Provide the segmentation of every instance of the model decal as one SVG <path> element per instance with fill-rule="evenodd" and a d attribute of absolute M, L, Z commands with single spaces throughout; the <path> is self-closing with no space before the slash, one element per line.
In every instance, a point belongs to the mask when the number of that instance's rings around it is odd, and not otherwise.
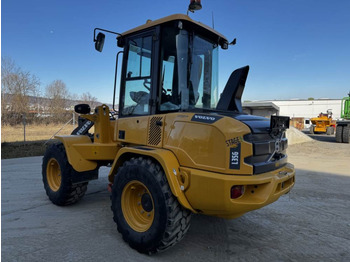
<path fill-rule="evenodd" d="M 232 169 L 240 169 L 240 164 L 241 148 L 241 144 L 239 144 L 234 147 L 230 148 L 230 161 L 229 168 Z"/>
<path fill-rule="evenodd" d="M 243 137 L 241 136 L 236 137 L 231 139 L 229 139 L 225 141 L 227 146 L 228 147 L 240 144 L 243 140 Z"/>

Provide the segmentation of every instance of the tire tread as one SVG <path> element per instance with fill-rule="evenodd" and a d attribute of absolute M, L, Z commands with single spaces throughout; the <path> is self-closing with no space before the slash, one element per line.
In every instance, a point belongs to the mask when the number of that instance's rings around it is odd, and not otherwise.
<path fill-rule="evenodd" d="M 342 142 L 345 143 L 350 143 L 350 125 L 347 125 L 343 127 Z"/>
<path fill-rule="evenodd" d="M 124 162 L 123 166 L 119 168 L 117 175 L 126 167 L 136 165 L 148 170 L 154 177 L 161 188 L 161 192 L 157 192 L 163 195 L 165 200 L 167 215 L 166 227 L 161 239 L 157 245 L 151 249 L 145 250 L 131 245 L 128 234 L 123 234 L 124 230 L 120 226 L 116 217 L 117 211 L 112 202 L 111 208 L 114 214 L 114 220 L 117 225 L 118 232 L 120 232 L 123 236 L 124 241 L 128 242 L 131 247 L 137 249 L 139 252 L 144 253 L 152 254 L 164 251 L 179 242 L 184 237 L 190 226 L 191 212 L 181 206 L 177 199 L 172 193 L 164 172 L 160 165 L 151 159 L 142 157 L 132 158 L 129 160 Z"/>
<path fill-rule="evenodd" d="M 84 196 L 87 189 L 88 182 L 86 182 L 75 184 L 71 183 L 71 177 L 74 172 L 74 170 L 68 161 L 64 146 L 61 142 L 50 146 L 47 150 L 45 154 L 43 159 L 42 170 L 42 179 L 46 193 L 50 200 L 55 204 L 60 206 L 64 206 L 73 204 L 77 202 Z M 58 152 L 61 159 L 55 159 L 59 162 L 61 170 L 61 175 L 65 174 L 67 179 L 62 179 L 61 183 L 62 183 L 58 191 L 60 195 L 58 195 L 51 190 L 49 185 L 46 180 L 46 167 L 47 161 L 51 158 L 50 155 L 54 152 Z"/>
<path fill-rule="evenodd" d="M 343 134 L 343 126 L 339 125 L 337 125 L 336 130 L 335 134 L 336 132 L 335 138 L 336 136 L 336 142 L 341 143 L 343 142 L 343 136 L 342 138 Z"/>

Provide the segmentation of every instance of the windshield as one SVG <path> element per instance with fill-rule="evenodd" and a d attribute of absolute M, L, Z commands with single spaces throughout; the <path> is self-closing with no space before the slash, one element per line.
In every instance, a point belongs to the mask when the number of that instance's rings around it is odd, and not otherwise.
<path fill-rule="evenodd" d="M 189 33 L 188 31 L 175 28 L 165 28 L 163 35 L 163 48 L 162 52 L 163 56 L 162 63 L 162 85 L 160 111 L 167 111 L 179 110 L 186 111 L 196 108 L 203 109 L 215 109 L 218 102 L 218 47 L 217 43 L 212 42 L 194 33 Z"/>

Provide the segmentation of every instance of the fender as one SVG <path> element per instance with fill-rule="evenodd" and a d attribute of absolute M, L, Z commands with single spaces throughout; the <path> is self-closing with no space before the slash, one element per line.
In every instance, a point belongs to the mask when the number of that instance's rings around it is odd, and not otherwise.
<path fill-rule="evenodd" d="M 170 150 L 149 147 L 141 146 L 136 147 L 124 147 L 119 150 L 110 170 L 108 177 L 110 183 L 114 183 L 114 177 L 116 174 L 119 167 L 123 165 L 123 162 L 134 156 L 147 156 L 157 161 L 162 167 L 164 171 L 171 190 L 174 195 L 178 200 L 182 206 L 190 210 L 194 213 L 199 213 L 195 210 L 194 210 L 188 201 L 180 184 L 178 178 L 180 174 L 180 166 L 178 161 L 174 154 Z"/>
<path fill-rule="evenodd" d="M 91 140 L 88 136 L 84 135 L 73 135 L 71 136 L 55 136 L 56 139 L 60 140 L 63 144 L 65 148 L 68 160 L 70 164 L 74 169 L 75 170 L 79 172 L 87 171 L 96 169 L 97 165 L 96 161 L 94 161 L 86 160 L 80 153 L 74 145 L 78 144 L 79 145 L 85 144 L 89 145 L 93 145 Z"/>

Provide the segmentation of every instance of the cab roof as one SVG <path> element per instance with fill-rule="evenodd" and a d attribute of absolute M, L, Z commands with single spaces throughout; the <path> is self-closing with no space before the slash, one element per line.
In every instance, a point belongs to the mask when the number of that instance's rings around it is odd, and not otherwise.
<path fill-rule="evenodd" d="M 152 27 L 166 23 L 173 21 L 184 21 L 196 26 L 200 27 L 200 28 L 205 30 L 212 34 L 216 35 L 219 39 L 220 44 L 224 43 L 224 42 L 228 43 L 228 41 L 225 36 L 224 36 L 212 28 L 206 25 L 196 21 L 192 20 L 189 16 L 182 14 L 175 14 L 163 18 L 152 21 L 153 20 L 146 20 L 148 21 L 144 24 L 135 28 L 129 30 L 121 34 L 122 38 L 131 34 L 142 31 Z"/>

